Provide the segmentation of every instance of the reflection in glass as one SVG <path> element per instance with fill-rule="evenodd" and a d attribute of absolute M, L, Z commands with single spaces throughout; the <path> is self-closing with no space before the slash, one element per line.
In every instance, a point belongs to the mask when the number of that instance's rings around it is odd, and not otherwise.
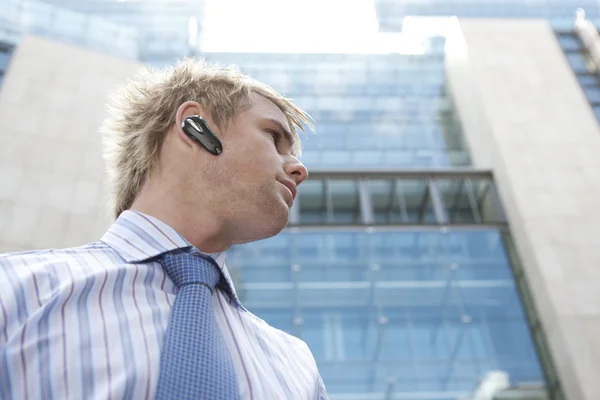
<path fill-rule="evenodd" d="M 362 217 L 356 180 L 309 180 L 300 187 L 298 200 L 300 207 L 300 223 L 309 224 L 319 223 L 332 224 L 340 223 L 345 224 L 358 224 L 362 223 Z"/>
<path fill-rule="evenodd" d="M 438 180 L 438 186 L 441 193 L 443 202 L 446 207 L 446 212 L 451 222 L 475 223 L 482 220 L 476 209 L 472 181 L 469 179 Z"/>
<path fill-rule="evenodd" d="M 359 203 L 359 198 L 358 194 L 357 181 L 353 180 L 327 180 L 325 186 L 332 204 L 329 208 L 330 213 L 329 218 L 329 222 L 342 223 L 361 223 L 361 213 Z"/>
<path fill-rule="evenodd" d="M 369 185 L 371 189 L 375 220 L 378 223 L 406 223 L 419 221 L 426 202 L 426 181 L 420 180 L 370 180 Z"/>
<path fill-rule="evenodd" d="M 455 178 L 434 178 L 425 176 L 420 179 L 413 178 L 389 179 L 373 179 L 357 174 L 355 179 L 310 179 L 300 187 L 298 203 L 301 210 L 299 224 L 339 224 L 364 225 L 370 223 L 377 225 L 402 224 L 429 224 L 474 225 L 483 224 L 504 225 L 506 221 L 491 177 L 483 177 L 459 176 Z M 367 182 L 363 195 L 359 196 L 359 179 Z M 372 212 L 373 220 L 367 221 Z"/>
<path fill-rule="evenodd" d="M 309 223 L 323 223 L 327 221 L 326 197 L 325 198 L 324 182 L 320 180 L 308 180 L 300 186 L 298 193 L 298 201 L 300 205 L 300 218 L 302 222 Z"/>
<path fill-rule="evenodd" d="M 253 249 L 255 244 L 236 246 L 228 251 L 228 262 L 233 263 L 243 271 L 244 304 L 248 309 L 276 327 L 301 337 L 310 346 L 330 393 L 352 393 L 367 398 L 369 394 L 386 390 L 391 377 L 403 383 L 394 387 L 394 393 L 415 398 L 436 390 L 445 399 L 454 391 L 470 392 L 488 372 L 499 369 L 508 373 L 513 384 L 538 382 L 542 385 L 543 379 L 500 233 L 493 229 L 474 231 L 425 231 L 421 230 L 376 232 L 350 231 L 293 233 L 286 231 L 276 237 L 262 241 L 259 251 Z M 369 183 L 373 190 L 390 195 L 392 182 L 382 180 Z M 346 196 L 353 192 L 350 185 L 333 190 Z M 457 184 L 448 184 L 446 193 L 457 194 Z M 416 187 L 422 196 L 425 190 L 422 182 Z M 301 324 L 293 325 L 294 317 L 301 317 Z M 294 274 L 290 273 L 292 264 L 297 266 Z M 269 255 L 268 262 L 263 261 L 263 255 Z"/>
<path fill-rule="evenodd" d="M 443 128 L 444 122 L 440 116 L 440 110 L 448 101 L 441 96 L 445 79 L 442 54 L 427 53 L 420 55 L 377 54 L 334 54 L 325 56 L 310 54 L 201 54 L 210 60 L 225 64 L 232 63 L 240 66 L 243 71 L 294 98 L 315 119 L 317 135 L 304 139 L 306 151 L 302 161 L 310 168 L 324 168 L 346 164 L 343 168 L 420 167 L 459 165 L 469 165 L 469 159 L 466 147 L 460 137 L 461 131 L 448 132 Z M 324 153 L 346 151 L 345 157 L 337 153 Z"/>

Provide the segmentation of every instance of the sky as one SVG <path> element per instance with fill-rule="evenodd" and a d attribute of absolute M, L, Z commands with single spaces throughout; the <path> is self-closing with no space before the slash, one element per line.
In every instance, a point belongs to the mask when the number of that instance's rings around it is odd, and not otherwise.
<path fill-rule="evenodd" d="M 439 18 L 406 18 L 403 33 L 379 33 L 374 0 L 304 0 L 300 2 L 296 0 L 206 0 L 203 20 L 199 22 L 202 30 L 200 40 L 196 40 L 195 21 L 191 23 L 191 44 L 199 47 L 205 52 L 267 52 L 302 53 L 360 53 L 364 54 L 396 52 L 406 54 L 422 54 L 426 49 L 425 38 L 440 29 Z"/>

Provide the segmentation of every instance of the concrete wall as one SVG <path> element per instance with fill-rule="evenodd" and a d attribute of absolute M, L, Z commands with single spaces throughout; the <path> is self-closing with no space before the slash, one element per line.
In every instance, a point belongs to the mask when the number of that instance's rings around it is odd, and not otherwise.
<path fill-rule="evenodd" d="M 79 48 L 35 37 L 25 37 L 14 53 L 0 91 L 0 253 L 24 249 L 73 246 L 98 239 L 110 222 L 105 204 L 104 191 L 104 166 L 101 154 L 101 139 L 97 130 L 105 115 L 106 95 L 133 74 L 142 65 Z"/>
<path fill-rule="evenodd" d="M 515 240 L 566 395 L 571 400 L 600 400 L 600 263 L 600 127 L 552 31 L 546 22 L 534 20 L 461 20 L 448 45 L 447 76 L 476 166 L 493 169 Z"/>

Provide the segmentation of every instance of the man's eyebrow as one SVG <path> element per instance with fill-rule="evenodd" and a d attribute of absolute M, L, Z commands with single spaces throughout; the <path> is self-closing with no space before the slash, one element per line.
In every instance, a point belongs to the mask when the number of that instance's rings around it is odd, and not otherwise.
<path fill-rule="evenodd" d="M 295 152 L 295 148 L 297 144 L 295 139 L 290 130 L 285 127 L 279 120 L 271 118 L 267 118 L 266 121 L 271 123 L 277 126 L 277 127 L 284 135 L 288 142 L 294 149 L 294 154 Z"/>

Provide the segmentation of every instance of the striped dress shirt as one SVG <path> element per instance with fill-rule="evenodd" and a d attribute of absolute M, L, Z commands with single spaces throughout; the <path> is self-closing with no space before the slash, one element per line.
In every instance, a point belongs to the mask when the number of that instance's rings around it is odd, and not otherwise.
<path fill-rule="evenodd" d="M 191 245 L 171 227 L 152 217 L 134 211 L 125 211 L 99 241 L 78 248 L 13 253 L 0 256 L 0 399 L 145 399 L 154 397 L 158 382 L 161 349 L 172 306 L 177 290 L 154 257 L 165 252 Z M 225 253 L 210 254 L 216 260 L 232 290 L 233 298 L 218 289 L 214 291 L 212 304 L 217 321 L 235 365 L 241 399 L 327 399 L 327 395 L 313 356 L 305 342 L 271 326 L 240 305 L 224 262 Z"/>

